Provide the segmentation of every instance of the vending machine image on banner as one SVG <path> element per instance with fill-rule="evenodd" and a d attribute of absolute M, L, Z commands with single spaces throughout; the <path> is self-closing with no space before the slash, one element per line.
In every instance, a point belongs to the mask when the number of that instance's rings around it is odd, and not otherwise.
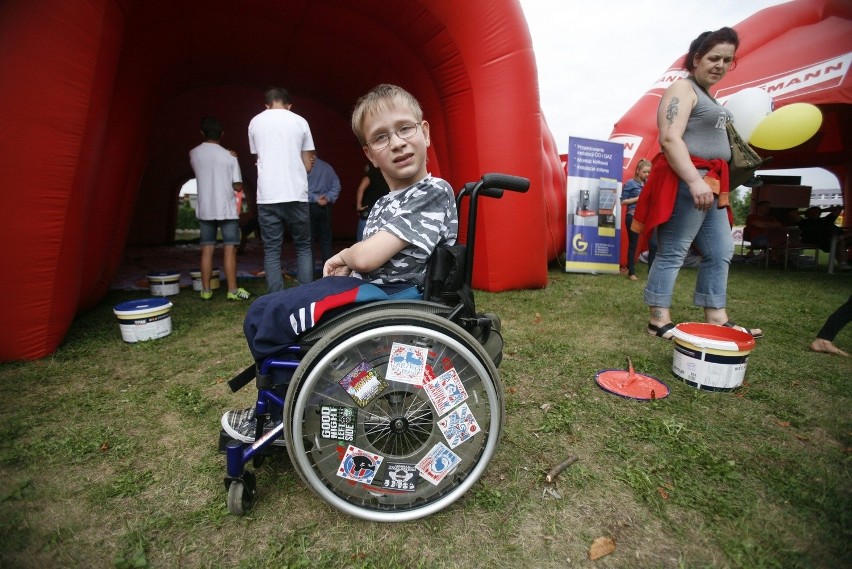
<path fill-rule="evenodd" d="M 624 146 L 618 143 L 570 137 L 569 141 L 567 195 L 567 215 L 566 272 L 609 273 L 619 273 L 621 218 L 620 194 Z"/>

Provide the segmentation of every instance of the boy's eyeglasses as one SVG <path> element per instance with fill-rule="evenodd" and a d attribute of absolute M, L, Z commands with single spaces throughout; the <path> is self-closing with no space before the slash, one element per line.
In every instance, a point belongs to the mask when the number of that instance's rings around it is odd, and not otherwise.
<path fill-rule="evenodd" d="M 412 123 L 403 125 L 398 129 L 383 133 L 377 135 L 367 142 L 367 144 L 372 150 L 377 151 L 382 150 L 390 145 L 391 135 L 395 134 L 401 139 L 410 139 L 417 133 L 417 127 L 422 123 Z"/>

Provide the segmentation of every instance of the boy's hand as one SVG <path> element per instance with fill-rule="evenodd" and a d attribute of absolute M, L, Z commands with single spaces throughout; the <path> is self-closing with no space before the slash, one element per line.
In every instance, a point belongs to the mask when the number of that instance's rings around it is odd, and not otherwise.
<path fill-rule="evenodd" d="M 323 268 L 323 277 L 330 276 L 350 276 L 353 271 L 346 264 L 339 253 L 338 253 L 327 260 Z"/>

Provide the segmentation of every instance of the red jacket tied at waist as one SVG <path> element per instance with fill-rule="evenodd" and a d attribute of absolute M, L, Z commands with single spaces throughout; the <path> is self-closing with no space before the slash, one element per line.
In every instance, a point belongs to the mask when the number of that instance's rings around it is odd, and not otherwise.
<path fill-rule="evenodd" d="M 630 229 L 635 232 L 646 236 L 657 226 L 668 221 L 673 211 L 678 189 L 679 178 L 669 164 L 663 153 L 660 153 L 653 159 L 651 173 L 640 194 Z M 696 168 L 709 170 L 704 178 L 718 196 L 718 206 L 727 208 L 729 221 L 733 226 L 733 214 L 729 204 L 729 178 L 728 163 L 720 159 L 708 160 L 691 156 L 692 163 Z"/>

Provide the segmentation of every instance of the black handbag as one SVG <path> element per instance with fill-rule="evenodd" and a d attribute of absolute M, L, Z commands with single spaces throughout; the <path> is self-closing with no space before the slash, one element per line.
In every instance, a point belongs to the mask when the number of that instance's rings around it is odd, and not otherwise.
<path fill-rule="evenodd" d="M 733 125 L 733 122 L 729 120 L 726 124 L 726 128 L 731 150 L 731 158 L 729 162 L 729 180 L 731 192 L 741 185 L 745 185 L 750 179 L 754 177 L 755 172 L 764 164 L 771 160 L 771 157 L 761 158 L 754 149 L 745 142 L 739 135 Z"/>

